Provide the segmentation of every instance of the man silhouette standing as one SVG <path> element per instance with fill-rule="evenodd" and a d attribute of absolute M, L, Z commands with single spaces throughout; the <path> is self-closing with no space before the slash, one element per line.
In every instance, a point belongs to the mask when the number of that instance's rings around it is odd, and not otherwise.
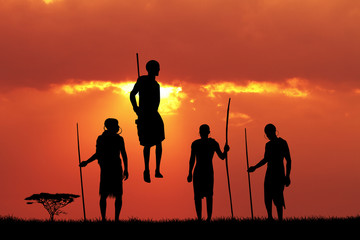
<path fill-rule="evenodd" d="M 291 159 L 288 145 L 286 141 L 276 135 L 276 127 L 272 124 L 267 124 L 264 130 L 267 137 L 270 141 L 266 143 L 265 150 L 264 158 L 257 164 L 255 166 L 249 167 L 248 172 L 254 172 L 258 168 L 266 164 L 267 162 L 267 167 L 264 184 L 264 194 L 265 204 L 269 220 L 273 220 L 272 213 L 272 201 L 276 207 L 279 221 L 281 221 L 283 217 L 283 206 L 285 209 L 285 204 L 283 192 L 284 190 L 284 184 L 287 188 L 290 184 Z M 285 157 L 286 163 L 286 174 L 285 172 L 284 165 L 283 161 Z"/>
<path fill-rule="evenodd" d="M 146 68 L 148 75 L 141 76 L 139 77 L 130 94 L 130 100 L 134 111 L 138 117 L 136 121 L 140 145 L 144 146 L 143 153 L 145 166 L 145 170 L 143 176 L 145 182 L 151 183 L 149 166 L 150 148 L 155 145 L 156 147 L 155 154 L 156 152 L 156 161 L 155 178 L 164 178 L 160 172 L 160 165 L 162 154 L 162 142 L 165 138 L 163 121 L 158 111 L 158 109 L 160 102 L 160 86 L 155 78 L 159 75 L 160 67 L 159 63 L 153 59 L 146 64 Z M 139 93 L 139 104 L 138 106 L 135 96 Z"/>
<path fill-rule="evenodd" d="M 123 179 L 127 180 L 129 175 L 128 172 L 128 160 L 124 140 L 118 133 L 120 128 L 118 124 L 118 120 L 113 118 L 107 118 L 104 123 L 104 132 L 97 138 L 96 147 L 96 153 L 86 161 L 80 162 L 80 167 L 85 167 L 90 163 L 97 159 L 101 170 L 100 175 L 100 185 L 99 189 L 100 199 L 100 208 L 102 220 L 106 222 L 106 211 L 107 205 L 106 201 L 108 197 L 115 197 L 115 221 L 119 220 L 120 213 L 122 206 L 123 184 Z M 120 153 L 124 164 L 124 172 L 123 170 L 121 162 Z"/>
<path fill-rule="evenodd" d="M 207 221 L 211 220 L 213 200 L 213 196 L 214 174 L 212 161 L 215 151 L 220 159 L 224 160 L 229 150 L 229 146 L 225 144 L 224 152 L 221 151 L 218 142 L 212 138 L 209 138 L 210 130 L 209 126 L 205 124 L 201 125 L 199 130 L 201 138 L 193 142 L 191 146 L 191 154 L 189 164 L 189 173 L 187 179 L 188 183 L 189 182 L 193 181 L 193 185 L 195 205 L 198 220 L 201 220 L 202 205 L 201 201 L 204 196 L 206 198 L 207 206 Z M 195 165 L 194 174 L 193 172 L 194 164 Z"/>

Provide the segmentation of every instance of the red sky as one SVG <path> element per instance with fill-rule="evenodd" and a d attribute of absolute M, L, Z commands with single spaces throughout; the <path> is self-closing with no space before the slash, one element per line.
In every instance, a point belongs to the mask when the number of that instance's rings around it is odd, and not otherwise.
<path fill-rule="evenodd" d="M 359 41 L 360 5 L 358 1 L 324 0 L 320 1 L 178 1 L 58 0 L 51 1 L 31 0 L 12 0 L 0 2 L 0 109 L 1 113 L 0 164 L 1 195 L 0 200 L 0 215 L 11 215 L 27 218 L 47 218 L 47 213 L 39 206 L 25 204 L 24 198 L 38 192 L 64 192 L 80 194 L 80 189 L 76 143 L 76 121 L 80 126 L 81 155 L 84 161 L 94 152 L 96 137 L 102 133 L 103 121 L 108 117 L 117 117 L 121 126 L 129 158 L 129 179 L 124 184 L 122 219 L 133 217 L 158 219 L 165 218 L 195 218 L 192 188 L 186 181 L 191 142 L 198 137 L 198 127 L 203 123 L 210 124 L 211 136 L 224 146 L 226 105 L 228 98 L 232 98 L 229 132 L 229 161 L 235 217 L 246 217 L 250 215 L 246 173 L 244 141 L 244 127 L 248 132 L 250 164 L 256 164 L 263 156 L 266 140 L 262 129 L 270 121 L 277 126 L 280 136 L 288 141 L 293 161 L 292 185 L 285 190 L 286 217 L 323 216 L 352 216 L 360 213 L 360 189 L 358 138 L 360 134 L 360 71 L 357 63 L 360 56 Z M 151 59 L 159 60 L 161 67 L 159 81 L 162 85 L 161 111 L 165 124 L 166 137 L 162 165 L 164 180 L 153 179 L 150 185 L 142 181 L 143 161 L 128 93 L 136 79 L 136 51 L 140 54 L 141 73 L 145 73 L 145 62 Z M 230 215 L 224 162 L 214 156 L 215 179 L 213 217 L 226 217 Z M 94 163 L 83 169 L 87 211 L 90 218 L 99 218 L 98 200 L 99 166 Z M 252 182 L 255 216 L 266 216 L 263 195 L 264 168 L 252 174 Z M 69 213 L 58 217 L 68 219 L 81 218 L 81 201 L 77 200 L 63 210 Z M 108 217 L 113 218 L 113 202 L 109 201 Z M 154 170 L 154 152 L 151 153 L 151 169 Z"/>

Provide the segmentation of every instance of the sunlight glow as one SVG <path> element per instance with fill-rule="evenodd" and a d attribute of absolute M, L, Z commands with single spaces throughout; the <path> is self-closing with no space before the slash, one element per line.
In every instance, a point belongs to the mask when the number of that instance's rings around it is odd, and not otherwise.
<path fill-rule="evenodd" d="M 125 82 L 115 83 L 108 81 L 84 81 L 77 84 L 66 84 L 61 87 L 61 90 L 66 93 L 72 95 L 78 93 L 85 92 L 89 90 L 98 90 L 103 91 L 111 88 L 114 93 L 129 97 L 130 93 L 134 86 L 134 82 L 127 81 Z M 170 115 L 171 114 L 175 114 L 179 108 L 181 104 L 181 100 L 188 96 L 182 91 L 182 87 L 164 84 L 160 84 L 160 98 L 164 100 L 160 102 L 159 111 L 162 114 Z M 130 105 L 130 99 L 129 102 Z"/>
<path fill-rule="evenodd" d="M 43 0 L 44 3 L 47 4 L 53 3 L 54 0 Z"/>
<path fill-rule="evenodd" d="M 249 81 L 247 85 L 239 85 L 235 83 L 231 82 L 213 83 L 202 86 L 204 92 L 208 92 L 208 97 L 214 98 L 216 93 L 249 93 L 270 94 L 268 93 L 282 94 L 289 97 L 307 97 L 309 93 L 305 90 L 300 89 L 299 86 L 303 84 L 303 81 L 297 78 L 287 79 L 286 84 L 282 84 L 266 82 Z"/>

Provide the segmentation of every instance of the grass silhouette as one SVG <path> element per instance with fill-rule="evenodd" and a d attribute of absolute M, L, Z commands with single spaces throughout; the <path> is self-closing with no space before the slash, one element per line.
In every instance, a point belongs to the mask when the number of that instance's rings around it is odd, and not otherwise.
<path fill-rule="evenodd" d="M 83 226 L 81 228 L 93 228 L 110 227 L 126 229 L 127 227 L 129 231 L 134 229 L 150 227 L 155 229 L 158 228 L 168 228 L 172 227 L 179 228 L 183 228 L 188 230 L 193 229 L 203 229 L 232 228 L 237 229 L 244 228 L 248 231 L 256 229 L 278 229 L 295 228 L 306 230 L 304 229 L 328 228 L 327 230 L 342 228 L 346 227 L 356 229 L 360 227 L 360 216 L 348 217 L 343 218 L 337 217 L 331 217 L 327 218 L 321 217 L 291 218 L 285 218 L 282 222 L 274 221 L 269 221 L 264 218 L 256 218 L 252 220 L 248 218 L 217 218 L 209 222 L 192 219 L 179 220 L 177 219 L 151 220 L 152 219 L 144 220 L 135 218 L 131 218 L 127 220 L 121 220 L 118 222 L 111 221 L 103 222 L 98 219 L 89 220 L 85 222 L 81 220 L 54 220 L 56 221 L 33 219 L 23 219 L 11 216 L 0 216 L 0 226 L 18 226 L 59 227 Z"/>
<path fill-rule="evenodd" d="M 273 221 L 270 222 L 262 218 L 257 218 L 253 220 L 246 218 L 241 219 L 237 218 L 217 218 L 210 222 L 202 221 L 200 222 L 194 219 L 179 220 L 175 219 L 153 220 L 142 220 L 134 218 L 117 222 L 112 221 L 102 222 L 98 219 L 89 220 L 85 222 L 78 220 L 58 220 L 52 221 L 48 220 L 26 219 L 22 219 L 10 216 L 0 217 L 0 229 L 3 236 L 21 237 L 47 239 L 61 239 L 92 238 L 96 237 L 105 238 L 129 238 L 133 239 L 146 238 L 161 238 L 186 240 L 191 239 L 209 239 L 220 238 L 220 240 L 233 238 L 240 239 L 288 239 L 293 239 L 308 238 L 312 239 L 339 238 L 343 239 L 352 238 L 358 235 L 360 224 L 360 216 L 341 218 L 323 218 L 319 217 L 299 218 L 289 218 L 285 219 L 281 222 Z"/>
<path fill-rule="evenodd" d="M 227 218 L 219 218 L 209 222 L 191 219 L 181 220 L 172 219 L 158 220 L 142 220 L 134 218 L 126 220 L 102 222 L 98 219 L 90 220 L 84 222 L 80 220 L 58 220 L 52 221 L 48 220 L 22 219 L 10 216 L 0 217 L 0 229 L 3 236 L 21 237 L 46 239 L 55 238 L 59 239 L 64 238 L 68 239 L 101 237 L 102 238 L 122 238 L 124 237 L 133 239 L 146 238 L 165 238 L 186 240 L 191 239 L 208 239 L 221 238 L 221 240 L 226 238 L 247 239 L 291 239 L 308 238 L 313 239 L 336 238 L 347 239 L 358 235 L 358 230 L 360 226 L 360 216 L 343 218 L 323 218 L 319 217 L 299 218 L 288 218 L 281 222 L 273 221 L 270 222 L 262 218 L 251 219 Z"/>

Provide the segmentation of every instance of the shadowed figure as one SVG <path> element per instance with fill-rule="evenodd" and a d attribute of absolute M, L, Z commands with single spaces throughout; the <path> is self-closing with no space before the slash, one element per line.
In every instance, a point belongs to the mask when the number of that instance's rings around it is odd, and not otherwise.
<path fill-rule="evenodd" d="M 118 120 L 111 118 L 105 120 L 104 132 L 97 138 L 96 147 L 96 153 L 86 161 L 80 162 L 80 167 L 84 167 L 88 164 L 97 159 L 101 170 L 99 191 L 100 197 L 100 208 L 102 220 L 106 222 L 106 201 L 107 197 L 115 197 L 115 221 L 118 221 L 122 205 L 122 197 L 123 191 L 122 180 L 128 180 L 128 166 L 124 140 L 118 133 L 119 131 Z M 120 155 L 121 153 L 124 165 L 124 171 L 123 173 Z"/>
<path fill-rule="evenodd" d="M 189 182 L 193 181 L 193 185 L 195 205 L 198 220 L 201 220 L 202 206 L 202 198 L 206 197 L 207 211 L 207 221 L 211 220 L 213 201 L 213 194 L 214 176 L 213 165 L 212 161 L 215 151 L 220 159 L 224 160 L 229 149 L 228 145 L 224 145 L 224 152 L 221 151 L 218 142 L 212 138 L 209 138 L 210 130 L 209 126 L 205 124 L 201 125 L 199 130 L 200 134 L 200 139 L 194 141 L 191 146 L 191 154 L 189 164 L 189 173 L 187 179 L 188 183 Z M 194 164 L 195 168 L 193 173 Z"/>
<path fill-rule="evenodd" d="M 265 204 L 269 220 L 273 220 L 272 213 L 272 201 L 276 207 L 279 221 L 281 221 L 283 217 L 283 206 L 285 209 L 285 204 L 283 192 L 284 190 L 284 186 L 288 187 L 290 183 L 291 160 L 289 148 L 287 143 L 283 138 L 277 137 L 276 132 L 276 127 L 272 124 L 267 124 L 264 130 L 267 137 L 270 141 L 266 143 L 265 150 L 264 158 L 257 164 L 255 166 L 249 167 L 248 172 L 254 172 L 258 168 L 266 164 L 267 162 L 267 167 L 264 184 L 264 194 Z M 286 174 L 284 167 L 284 157 L 286 161 Z"/>
<path fill-rule="evenodd" d="M 159 75 L 160 67 L 159 63 L 153 59 L 146 64 L 146 69 L 149 75 L 141 76 L 139 77 L 130 94 L 130 100 L 134 111 L 138 117 L 136 121 L 140 145 L 144 146 L 143 152 L 145 167 L 144 176 L 144 181 L 150 183 L 151 183 L 149 166 L 150 148 L 155 145 L 156 147 L 155 154 L 156 152 L 156 161 L 155 178 L 164 178 L 160 172 L 160 165 L 162 154 L 162 142 L 165 138 L 164 127 L 163 121 L 158 111 L 158 109 L 160 102 L 160 86 L 155 78 Z M 139 93 L 139 104 L 138 106 L 135 96 Z"/>

